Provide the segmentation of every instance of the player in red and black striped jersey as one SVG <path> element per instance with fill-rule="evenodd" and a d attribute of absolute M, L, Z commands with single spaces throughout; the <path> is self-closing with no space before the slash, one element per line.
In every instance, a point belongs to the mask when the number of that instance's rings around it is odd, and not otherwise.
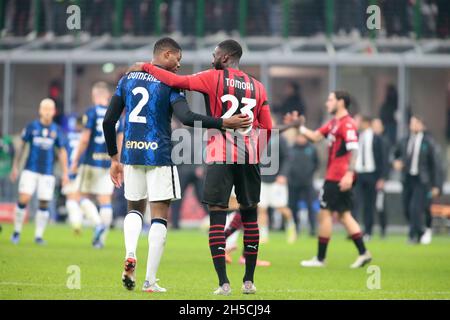
<path fill-rule="evenodd" d="M 204 94 L 207 114 L 214 117 L 228 118 L 235 114 L 246 114 L 253 122 L 252 126 L 237 132 L 228 130 L 224 132 L 217 131 L 209 134 L 206 161 L 208 163 L 204 188 L 203 202 L 207 204 L 210 214 L 210 222 L 209 243 L 215 268 L 219 278 L 219 288 L 213 293 L 228 295 L 231 291 L 226 271 L 225 258 L 225 237 L 224 230 L 229 199 L 233 185 L 240 207 L 244 229 L 244 253 L 246 261 L 246 270 L 243 280 L 242 293 L 256 293 L 254 282 L 254 272 L 257 258 L 259 242 L 259 230 L 257 222 L 257 205 L 259 201 L 261 181 L 259 162 L 260 155 L 269 140 L 272 124 L 268 100 L 264 86 L 258 81 L 239 69 L 239 62 L 242 55 L 242 49 L 238 42 L 231 40 L 225 40 L 216 47 L 213 54 L 212 69 L 191 75 L 183 76 L 173 74 L 149 63 L 136 65 L 129 70 L 144 70 L 171 87 L 182 89 L 198 91 Z"/>
<path fill-rule="evenodd" d="M 299 132 L 303 134 L 311 141 L 316 142 L 326 138 L 329 145 L 329 155 L 324 186 L 320 195 L 321 210 L 319 214 L 319 224 L 318 255 L 312 259 L 300 262 L 303 267 L 322 267 L 324 264 L 327 246 L 332 232 L 332 214 L 337 211 L 340 220 L 353 240 L 359 252 L 358 259 L 350 266 L 354 268 L 361 267 L 371 261 L 371 256 L 365 247 L 360 227 L 351 214 L 353 206 L 352 189 L 356 177 L 354 171 L 358 148 L 358 136 L 355 122 L 348 112 L 348 107 L 350 103 L 349 93 L 342 91 L 330 92 L 326 105 L 328 113 L 334 115 L 332 119 L 316 131 L 309 130 L 302 124 Z M 291 114 L 286 117 L 286 122 L 298 118 L 298 114 Z M 305 118 L 301 117 L 301 124 Z"/>

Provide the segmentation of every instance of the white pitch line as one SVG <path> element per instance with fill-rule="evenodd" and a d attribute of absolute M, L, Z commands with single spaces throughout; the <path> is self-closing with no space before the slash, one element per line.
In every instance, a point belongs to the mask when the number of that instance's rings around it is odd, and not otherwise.
<path fill-rule="evenodd" d="M 450 295 L 450 291 L 391 291 L 382 289 L 378 290 L 351 290 L 329 289 L 325 290 L 307 289 L 281 289 L 279 290 L 260 290 L 261 293 L 346 293 L 365 294 L 370 293 L 395 294 L 399 295 L 400 294 L 428 295 Z M 28 286 L 51 287 L 58 287 L 65 288 L 65 285 L 61 284 L 42 284 L 22 282 L 0 282 L 0 286 Z M 81 288 L 80 291 L 91 291 L 91 289 L 97 289 L 116 288 L 116 286 L 82 286 L 82 290 Z M 66 289 L 72 291 L 79 291 L 77 290 Z"/>

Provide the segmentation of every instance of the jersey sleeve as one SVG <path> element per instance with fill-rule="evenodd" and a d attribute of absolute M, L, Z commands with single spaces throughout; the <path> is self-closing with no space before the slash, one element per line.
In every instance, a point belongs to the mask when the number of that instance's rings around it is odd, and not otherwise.
<path fill-rule="evenodd" d="M 172 89 L 170 93 L 170 103 L 172 106 L 176 103 L 180 101 L 186 101 L 186 98 L 184 92 L 179 90 L 180 89 Z"/>
<path fill-rule="evenodd" d="M 357 150 L 359 145 L 358 144 L 358 138 L 356 126 L 354 123 L 350 122 L 345 122 L 340 128 L 340 134 L 342 135 L 343 141 L 345 141 L 347 151 L 348 150 Z"/>
<path fill-rule="evenodd" d="M 272 128 L 272 121 L 269 103 L 267 97 L 267 95 L 264 88 L 262 86 L 261 91 L 262 91 L 261 98 L 261 104 L 260 109 L 258 115 L 258 120 L 260 127 L 260 128 L 268 130 L 269 135 L 268 140 L 270 137 L 270 131 Z"/>
<path fill-rule="evenodd" d="M 90 109 L 83 115 L 83 119 L 82 120 L 84 128 L 92 130 L 92 131 L 95 130 L 96 126 L 95 112 L 92 112 L 92 109 Z"/>
<path fill-rule="evenodd" d="M 117 130 L 116 128 L 117 133 L 123 133 L 124 131 L 124 120 L 125 122 L 124 116 L 121 116 L 117 123 Z"/>
<path fill-rule="evenodd" d="M 32 138 L 32 131 L 31 124 L 28 124 L 23 130 L 21 136 L 22 140 L 26 143 L 31 142 Z"/>
<path fill-rule="evenodd" d="M 153 75 L 162 82 L 166 84 L 171 87 L 188 90 L 201 92 L 206 94 L 211 93 L 214 76 L 217 71 L 212 69 L 190 75 L 178 75 L 154 65 L 150 63 L 145 63 L 142 68 L 144 71 Z"/>
<path fill-rule="evenodd" d="M 57 135 L 55 141 L 55 147 L 60 148 L 65 148 L 68 150 L 69 145 L 68 140 L 65 135 L 63 131 L 59 126 L 56 131 Z"/>
<path fill-rule="evenodd" d="M 119 97 L 123 97 L 123 85 L 125 81 L 125 77 L 122 77 L 119 81 L 114 94 L 115 95 Z"/>
<path fill-rule="evenodd" d="M 316 130 L 319 132 L 325 137 L 327 137 L 330 131 L 331 131 L 331 127 L 332 127 L 331 121 L 328 122 L 323 125 L 323 126 Z"/>

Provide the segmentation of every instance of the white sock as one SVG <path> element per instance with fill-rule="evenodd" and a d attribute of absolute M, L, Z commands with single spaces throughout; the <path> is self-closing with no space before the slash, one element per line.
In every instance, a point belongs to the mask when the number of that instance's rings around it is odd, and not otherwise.
<path fill-rule="evenodd" d="M 66 208 L 68 212 L 68 214 L 69 220 L 73 228 L 78 230 L 81 229 L 82 221 L 82 211 L 78 202 L 74 200 L 67 200 L 66 203 Z"/>
<path fill-rule="evenodd" d="M 163 252 L 166 240 L 167 228 L 162 222 L 166 220 L 158 219 L 153 219 L 152 224 L 150 228 L 148 237 L 149 249 L 147 264 L 146 280 L 151 284 L 156 283 L 156 275 L 160 262 Z M 160 222 L 156 222 L 155 220 L 160 221 Z"/>
<path fill-rule="evenodd" d="M 126 254 L 125 259 L 130 258 L 136 258 L 136 252 L 138 241 L 142 228 L 142 214 L 135 210 L 131 210 L 126 216 L 123 223 Z"/>
<path fill-rule="evenodd" d="M 107 204 L 109 205 L 103 205 L 100 207 L 99 216 L 100 214 L 101 224 L 105 227 L 105 231 L 102 233 L 101 238 L 102 243 L 104 243 L 106 239 L 107 234 L 110 228 L 113 218 L 113 213 L 111 204 Z"/>
<path fill-rule="evenodd" d="M 15 211 L 14 222 L 14 231 L 19 233 L 22 231 L 23 223 L 25 218 L 26 212 L 26 208 L 20 208 L 19 205 L 16 205 Z"/>
<path fill-rule="evenodd" d="M 294 217 L 292 217 L 288 219 L 287 222 L 287 226 L 288 230 L 290 228 L 295 228 L 295 222 L 293 218 Z"/>
<path fill-rule="evenodd" d="M 42 210 L 44 209 L 39 209 L 36 214 L 35 221 L 36 226 L 35 233 L 35 238 L 43 238 L 43 235 L 49 219 L 49 213 L 48 209 Z"/>
<path fill-rule="evenodd" d="M 269 230 L 268 226 L 262 226 L 258 227 L 260 228 L 260 237 L 263 238 L 268 239 L 269 237 Z"/>
<path fill-rule="evenodd" d="M 226 239 L 226 248 L 229 249 L 234 247 L 235 248 L 236 248 L 238 240 L 240 234 L 240 230 L 236 230 L 235 232 Z"/>
<path fill-rule="evenodd" d="M 96 226 L 100 225 L 101 221 L 98 210 L 96 206 L 91 200 L 87 198 L 83 198 L 80 203 L 80 207 L 88 219 Z"/>

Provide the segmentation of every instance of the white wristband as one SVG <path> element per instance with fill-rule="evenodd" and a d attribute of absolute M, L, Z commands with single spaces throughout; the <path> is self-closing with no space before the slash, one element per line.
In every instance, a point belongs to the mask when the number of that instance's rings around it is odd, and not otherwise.
<path fill-rule="evenodd" d="M 306 133 L 306 129 L 303 125 L 299 127 L 299 133 L 301 134 L 305 134 Z"/>

